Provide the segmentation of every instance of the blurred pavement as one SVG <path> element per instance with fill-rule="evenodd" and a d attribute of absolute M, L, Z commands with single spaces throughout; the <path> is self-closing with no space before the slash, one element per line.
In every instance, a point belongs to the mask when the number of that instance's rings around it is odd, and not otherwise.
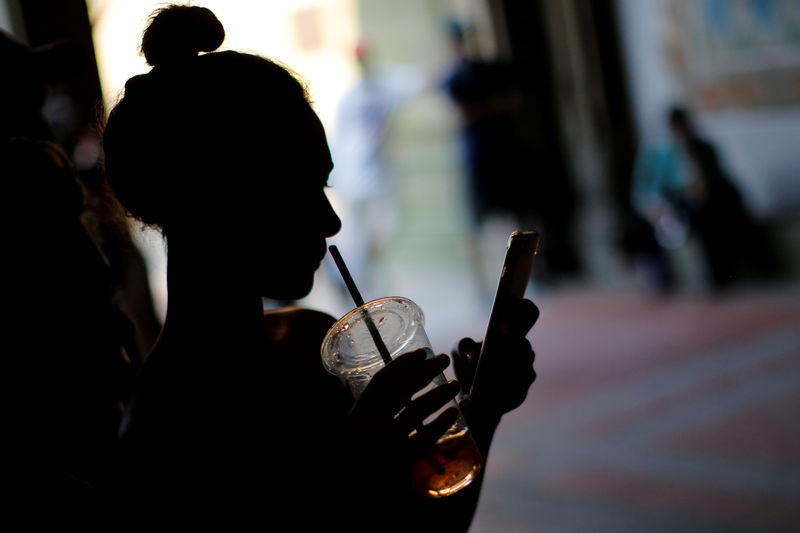
<path fill-rule="evenodd" d="M 525 405 L 502 420 L 488 465 L 487 477 L 472 532 L 709 532 L 800 532 L 800 286 L 791 286 L 740 291 L 723 297 L 683 296 L 659 299 L 634 293 L 574 290 L 547 295 L 538 300 L 542 314 L 531 337 L 536 353 L 538 378 Z"/>

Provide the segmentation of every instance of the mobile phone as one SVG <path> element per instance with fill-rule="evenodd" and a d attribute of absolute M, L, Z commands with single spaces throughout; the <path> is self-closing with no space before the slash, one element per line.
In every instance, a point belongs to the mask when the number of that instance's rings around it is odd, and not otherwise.
<path fill-rule="evenodd" d="M 504 303 L 510 299 L 519 299 L 523 298 L 531 275 L 533 260 L 539 249 L 540 237 L 536 231 L 530 231 L 515 231 L 510 235 L 504 260 L 486 331 L 478 358 L 469 394 L 470 399 L 481 392 L 481 377 L 485 372 L 485 367 L 493 363 L 486 357 L 491 351 L 498 338 L 508 333 L 507 326 L 502 319 Z"/>

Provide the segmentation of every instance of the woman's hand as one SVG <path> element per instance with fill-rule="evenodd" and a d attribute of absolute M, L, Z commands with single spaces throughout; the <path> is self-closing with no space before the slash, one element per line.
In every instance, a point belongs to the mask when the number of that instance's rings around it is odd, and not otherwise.
<path fill-rule="evenodd" d="M 413 463 L 452 425 L 457 415 L 456 408 L 447 409 L 429 424 L 423 426 L 423 421 L 455 397 L 460 389 L 459 384 L 454 381 L 438 386 L 412 400 L 412 396 L 425 387 L 449 365 L 450 359 L 445 353 L 429 359 L 423 350 L 417 350 L 397 357 L 374 376 L 349 413 L 347 422 L 348 434 L 357 453 L 373 456 L 380 468 L 375 468 L 375 475 L 383 476 L 390 465 L 395 468 L 394 475 L 407 477 Z"/>
<path fill-rule="evenodd" d="M 522 405 L 536 376 L 533 366 L 535 355 L 526 336 L 538 318 L 539 310 L 529 299 L 515 299 L 504 302 L 504 310 L 501 318 L 505 324 L 505 335 L 497 337 L 492 349 L 484 354 L 485 360 L 480 367 L 482 392 L 474 402 L 468 401 L 463 407 L 467 415 L 471 412 L 479 412 L 484 415 L 497 420 L 504 414 Z M 469 386 L 473 381 L 482 344 L 465 337 L 454 346 L 452 353 L 457 380 L 465 385 L 465 393 L 469 393 Z"/>

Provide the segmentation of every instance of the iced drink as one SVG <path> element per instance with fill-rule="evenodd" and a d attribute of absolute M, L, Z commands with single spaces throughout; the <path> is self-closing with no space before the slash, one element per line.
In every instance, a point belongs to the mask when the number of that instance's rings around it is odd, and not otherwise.
<path fill-rule="evenodd" d="M 323 364 L 327 370 L 338 377 L 357 399 L 375 374 L 386 364 L 384 360 L 387 355 L 392 358 L 421 348 L 433 358 L 433 351 L 424 328 L 424 317 L 418 306 L 410 300 L 399 297 L 390 297 L 371 301 L 351 311 L 336 323 L 328 332 L 323 343 L 321 353 Z M 482 467 L 483 460 L 459 409 L 456 422 L 437 442 L 429 452 L 414 465 L 410 478 L 411 487 L 426 497 L 437 498 L 450 495 L 470 484 Z M 417 393 L 415 397 L 447 381 L 441 373 L 426 387 Z M 453 400 L 423 422 L 430 422 L 446 409 L 452 407 L 459 408 Z"/>

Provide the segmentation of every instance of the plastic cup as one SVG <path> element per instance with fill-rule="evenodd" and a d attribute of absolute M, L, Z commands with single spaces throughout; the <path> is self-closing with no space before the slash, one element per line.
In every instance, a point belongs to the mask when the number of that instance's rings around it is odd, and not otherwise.
<path fill-rule="evenodd" d="M 335 323 L 327 333 L 322 345 L 321 354 L 323 365 L 331 373 L 337 376 L 357 400 L 374 375 L 386 364 L 384 360 L 387 352 L 392 359 L 402 354 L 421 349 L 425 350 L 431 358 L 434 354 L 424 328 L 424 315 L 418 306 L 410 300 L 400 297 L 388 297 L 371 301 L 351 311 Z M 483 459 L 456 402 L 452 400 L 422 423 L 427 424 L 447 408 L 454 407 L 459 411 L 456 421 L 437 441 L 429 452 L 415 463 L 409 479 L 412 488 L 426 497 L 439 498 L 452 494 L 467 486 L 475 479 L 483 464 Z M 414 397 L 446 382 L 445 374 L 440 374 Z M 380 342 L 385 346 L 383 357 L 379 348 Z M 376 343 L 375 334 L 380 336 Z"/>

